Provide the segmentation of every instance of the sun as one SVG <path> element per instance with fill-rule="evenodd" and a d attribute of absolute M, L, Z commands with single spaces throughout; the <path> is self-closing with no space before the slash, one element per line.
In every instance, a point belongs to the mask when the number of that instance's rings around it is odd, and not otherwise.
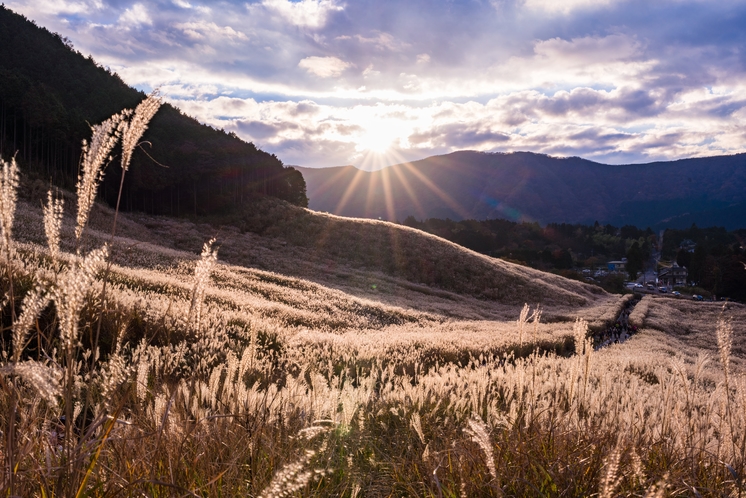
<path fill-rule="evenodd" d="M 397 126 L 392 126 L 392 123 L 383 120 L 370 122 L 365 124 L 363 133 L 356 139 L 356 149 L 360 152 L 370 152 L 379 154 L 383 154 L 390 150 L 395 143 L 399 138 L 399 131 Z"/>

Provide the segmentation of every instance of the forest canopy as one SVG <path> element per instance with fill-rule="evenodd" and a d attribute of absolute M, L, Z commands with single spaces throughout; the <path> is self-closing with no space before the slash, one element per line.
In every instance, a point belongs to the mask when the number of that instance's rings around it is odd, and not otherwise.
<path fill-rule="evenodd" d="M 8 158 L 14 155 L 26 170 L 34 171 L 57 184 L 72 187 L 77 179 L 82 140 L 91 134 L 89 125 L 98 123 L 125 108 L 134 108 L 146 95 L 126 85 L 119 76 L 74 50 L 69 40 L 38 25 L 0 5 L 0 156 Z M 144 136 L 143 150 L 136 152 L 124 183 L 122 208 L 157 214 L 208 214 L 224 212 L 264 195 L 273 196 L 304 207 L 308 204 L 305 182 L 300 172 L 284 165 L 276 156 L 262 151 L 233 134 L 201 124 L 166 103 L 156 114 Z M 121 176 L 118 164 L 114 160 L 107 170 L 100 196 L 111 205 L 115 202 Z"/>

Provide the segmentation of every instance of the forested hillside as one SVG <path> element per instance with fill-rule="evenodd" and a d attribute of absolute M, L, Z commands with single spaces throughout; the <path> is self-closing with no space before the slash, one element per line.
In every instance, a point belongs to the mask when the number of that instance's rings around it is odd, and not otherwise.
<path fill-rule="evenodd" d="M 494 153 L 459 151 L 454 153 L 396 165 L 372 172 L 361 171 L 351 166 L 319 169 L 301 168 L 308 185 L 311 208 L 340 215 L 401 221 L 411 215 L 419 219 L 436 218 L 457 220 L 470 219 L 481 220 L 499 218 L 521 221 L 592 224 L 596 221 L 617 226 L 632 225 L 656 230 L 670 227 L 687 228 L 694 222 L 699 226 L 723 226 L 730 230 L 746 227 L 746 154 L 697 158 L 644 164 L 606 165 L 575 157 L 562 158 L 528 152 Z"/>
<path fill-rule="evenodd" d="M 0 5 L 0 154 L 7 159 L 14 154 L 27 171 L 32 170 L 59 185 L 72 186 L 76 180 L 82 139 L 90 135 L 89 124 L 98 123 L 125 108 L 134 108 L 144 97 L 143 93 L 129 87 L 115 74 L 74 50 L 71 42 Z M 259 195 L 271 195 L 305 207 L 307 201 L 304 178 L 296 169 L 284 167 L 280 160 L 231 134 L 201 124 L 166 103 L 157 113 L 144 137 L 146 152 L 136 151 L 124 184 L 123 209 L 160 214 L 207 214 L 226 211 Z M 116 161 L 108 167 L 100 195 L 109 203 L 115 202 L 121 173 Z"/>
<path fill-rule="evenodd" d="M 420 221 L 411 216 L 404 220 L 403 224 L 438 236 L 478 252 L 573 278 L 583 277 L 576 271 L 581 268 L 604 269 L 609 260 L 628 259 L 626 267 L 630 278 L 650 264 L 650 259 L 660 242 L 657 235 L 649 228 L 642 230 L 630 225 L 619 227 L 597 224 L 591 225 L 550 223 L 543 226 L 536 222 L 515 222 L 501 219 L 456 221 L 432 218 Z M 662 232 L 661 265 L 666 266 L 674 262 L 688 269 L 688 281 L 696 284 L 699 291 L 706 294 L 726 297 L 740 301 L 746 300 L 746 229 L 728 231 L 722 227 L 699 228 L 694 225 L 686 229 L 668 229 Z M 601 278 L 600 283 L 607 291 L 618 292 L 622 290 L 622 276 L 614 275 Z"/>

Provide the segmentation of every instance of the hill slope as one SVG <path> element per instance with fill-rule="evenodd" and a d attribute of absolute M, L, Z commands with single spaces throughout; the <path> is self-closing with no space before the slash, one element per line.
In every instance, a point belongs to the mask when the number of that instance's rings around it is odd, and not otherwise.
<path fill-rule="evenodd" d="M 746 154 L 620 166 L 606 165 L 578 158 L 558 158 L 525 152 L 502 154 L 463 151 L 392 166 L 375 172 L 363 172 L 351 166 L 319 169 L 300 168 L 307 182 L 311 208 L 344 216 L 378 218 L 403 221 L 409 215 L 419 218 L 483 219 L 500 218 L 546 222 L 591 223 L 596 221 L 621 225 L 682 227 L 695 222 L 701 225 L 723 225 L 730 229 L 746 227 Z"/>
<path fill-rule="evenodd" d="M 15 153 L 22 164 L 33 168 L 45 178 L 54 178 L 54 184 L 72 186 L 76 180 L 81 141 L 90 135 L 88 124 L 98 123 L 125 108 L 134 108 L 144 97 L 143 93 L 127 86 L 119 77 L 73 49 L 70 42 L 0 5 L 0 154 L 7 159 Z M 203 214 L 226 210 L 259 195 L 275 196 L 300 205 L 306 205 L 305 184 L 301 175 L 292 168 L 284 168 L 280 160 L 231 134 L 201 124 L 169 105 L 164 105 L 155 116 L 143 139 L 151 144 L 147 152 L 155 161 L 139 150 L 135 154 L 124 187 L 124 208 L 162 214 Z M 114 163 L 106 175 L 102 195 L 110 204 L 115 202 L 120 180 L 118 165 Z"/>

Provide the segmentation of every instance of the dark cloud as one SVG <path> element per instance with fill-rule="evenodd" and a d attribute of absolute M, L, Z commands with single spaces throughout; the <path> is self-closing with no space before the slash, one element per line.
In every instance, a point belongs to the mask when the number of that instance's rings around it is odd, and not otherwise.
<path fill-rule="evenodd" d="M 718 118 L 728 118 L 738 111 L 746 108 L 746 100 L 740 100 L 730 101 L 726 99 L 719 99 L 720 101 L 710 105 L 705 111 L 707 115 Z"/>
<path fill-rule="evenodd" d="M 455 148 L 464 148 L 476 146 L 488 143 L 499 143 L 509 141 L 510 137 L 506 134 L 482 129 L 472 128 L 458 124 L 450 124 L 443 126 L 435 127 L 425 132 L 415 133 L 408 137 L 409 142 L 415 145 L 423 144 L 429 142 L 436 146 Z"/>
<path fill-rule="evenodd" d="M 539 104 L 539 109 L 546 113 L 553 115 L 565 115 L 571 112 L 581 112 L 590 108 L 598 108 L 605 102 L 605 98 L 597 91 L 587 88 L 573 89 L 572 92 L 562 92 L 550 98 L 543 99 Z"/>
<path fill-rule="evenodd" d="M 282 127 L 264 123 L 257 121 L 247 121 L 237 120 L 235 126 L 241 134 L 247 134 L 254 139 L 262 140 L 274 137 L 282 130 Z"/>

